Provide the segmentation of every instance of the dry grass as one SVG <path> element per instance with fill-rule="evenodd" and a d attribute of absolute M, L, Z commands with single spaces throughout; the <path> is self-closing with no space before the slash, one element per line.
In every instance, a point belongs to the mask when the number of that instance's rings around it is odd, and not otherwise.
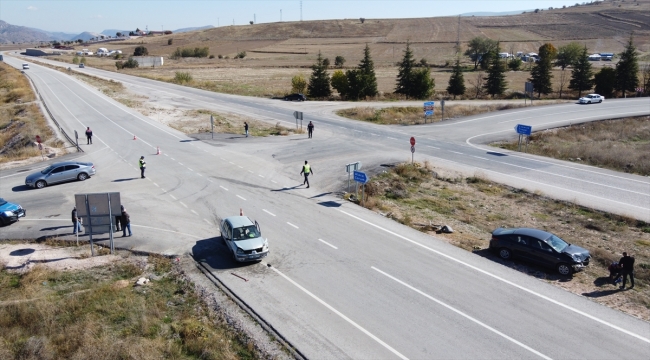
<path fill-rule="evenodd" d="M 0 285 L 3 290 L 0 295 L 0 359 L 58 359 L 62 358 L 85 359 L 114 359 L 121 358 L 154 359 L 167 358 L 182 359 L 186 358 L 219 359 L 255 358 L 255 354 L 229 330 L 227 324 L 213 315 L 200 300 L 194 292 L 191 284 L 172 274 L 143 287 L 119 286 L 122 279 L 130 283 L 142 273 L 142 269 L 127 260 L 109 267 L 70 272 L 58 272 L 37 266 L 24 275 L 11 274 L 5 270 L 0 271 Z M 155 267 L 165 273 L 170 267 L 161 259 L 149 259 L 154 261 Z M 9 299 L 18 301 L 1 303 Z"/>
<path fill-rule="evenodd" d="M 636 290 L 619 293 L 615 299 L 604 297 L 595 300 L 650 321 L 650 225 L 629 217 L 614 215 L 579 206 L 573 203 L 554 200 L 544 196 L 541 192 L 517 189 L 491 182 L 482 172 L 467 178 L 438 169 L 432 169 L 431 164 L 399 164 L 372 179 L 366 186 L 365 206 L 399 222 L 432 235 L 439 228 L 433 225 L 448 224 L 456 231 L 452 234 L 442 234 L 438 235 L 451 243 L 467 250 L 484 252 L 487 247 L 491 232 L 498 227 L 531 227 L 543 229 L 554 233 L 570 242 L 589 249 L 594 259 L 586 271 L 574 275 L 574 281 L 567 282 L 551 270 L 516 266 L 520 270 L 533 274 L 543 273 L 546 280 L 579 294 L 594 291 L 594 287 L 609 287 L 600 279 L 608 274 L 606 269 L 613 259 L 619 259 L 624 250 L 636 257 Z M 594 284 L 586 289 L 578 284 Z"/>
<path fill-rule="evenodd" d="M 357 107 L 336 111 L 337 115 L 352 119 L 365 121 L 383 125 L 400 124 L 405 125 L 424 124 L 423 107 L 391 107 L 379 109 L 371 107 Z M 494 104 L 472 105 L 449 105 L 445 106 L 444 119 L 480 114 L 495 111 L 526 107 L 522 104 Z M 426 122 L 442 121 L 442 112 L 437 107 L 433 116 L 427 117 Z"/>
<path fill-rule="evenodd" d="M 35 96 L 26 77 L 17 70 L 0 61 L 0 163 L 21 160 L 36 156 L 40 156 L 40 152 L 35 145 L 35 136 L 39 134 L 46 148 L 61 148 L 65 145 L 58 139 L 54 135 L 35 100 Z"/>
<path fill-rule="evenodd" d="M 262 137 L 267 136 L 287 136 L 287 135 L 304 133 L 304 130 L 285 127 L 278 123 L 274 125 L 241 115 L 229 113 L 221 113 L 203 109 L 197 110 L 186 110 L 181 118 L 169 123 L 169 126 L 187 134 L 205 133 L 211 131 L 210 120 L 210 115 L 214 116 L 214 129 L 215 133 L 239 134 L 244 134 L 244 122 L 248 122 L 249 126 L 249 135 Z"/>
<path fill-rule="evenodd" d="M 530 137 L 528 148 L 529 153 L 582 163 L 645 176 L 650 176 L 650 116 L 585 123 L 536 133 Z M 517 141 L 512 142 L 503 142 L 492 144 L 502 148 L 517 150 Z"/>

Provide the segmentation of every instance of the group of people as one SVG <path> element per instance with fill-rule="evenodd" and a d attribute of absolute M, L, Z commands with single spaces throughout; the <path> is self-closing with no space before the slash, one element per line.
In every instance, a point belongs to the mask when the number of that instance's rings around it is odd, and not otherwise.
<path fill-rule="evenodd" d="M 123 233 L 123 237 L 127 237 L 127 229 L 128 231 L 128 236 L 132 236 L 132 233 L 130 223 L 130 215 L 126 211 L 124 206 L 122 204 L 121 209 L 121 215 L 115 216 L 115 220 L 117 231 L 121 229 Z M 79 234 L 82 230 L 82 219 L 78 215 L 77 210 L 75 205 L 71 213 L 73 226 L 73 234 Z"/>
<path fill-rule="evenodd" d="M 626 281 L 629 276 L 630 282 L 630 289 L 634 288 L 634 273 L 633 269 L 635 260 L 634 257 L 628 255 L 626 251 L 622 253 L 623 257 L 617 262 L 613 262 L 608 268 L 610 273 L 609 280 L 615 285 L 622 281 L 622 286 L 621 284 L 620 289 L 624 289 L 626 285 Z"/>

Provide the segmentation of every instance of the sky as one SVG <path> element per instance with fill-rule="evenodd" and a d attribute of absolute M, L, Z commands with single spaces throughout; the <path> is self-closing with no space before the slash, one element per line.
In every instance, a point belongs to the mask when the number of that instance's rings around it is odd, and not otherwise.
<path fill-rule="evenodd" d="M 74 1 L 58 0 L 1 0 L 0 5 L 0 19 L 14 25 L 26 26 L 49 31 L 79 34 L 84 31 L 100 32 L 106 29 L 127 29 L 171 30 L 209 25 L 217 26 L 236 25 L 245 25 L 252 21 L 263 23 L 283 21 L 300 21 L 302 4 L 302 20 L 310 20 L 372 18 L 404 18 L 450 16 L 471 12 L 496 12 L 541 9 L 573 5 L 576 1 L 532 0 L 456 0 L 452 1 L 444 0 L 310 0 L 296 1 L 254 0 L 133 0 L 78 0 Z"/>

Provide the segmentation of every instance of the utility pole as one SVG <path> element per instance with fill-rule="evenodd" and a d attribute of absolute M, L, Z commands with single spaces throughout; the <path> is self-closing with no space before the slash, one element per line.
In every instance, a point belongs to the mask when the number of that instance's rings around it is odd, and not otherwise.
<path fill-rule="evenodd" d="M 254 14 L 254 24 L 258 23 L 256 21 L 256 14 Z"/>
<path fill-rule="evenodd" d="M 457 33 L 457 39 L 456 44 L 457 54 L 459 55 L 461 49 L 460 48 L 460 32 L 461 26 L 460 28 L 461 22 L 461 17 L 459 14 L 458 18 Z"/>
<path fill-rule="evenodd" d="M 282 22 L 282 9 L 280 9 L 280 13 L 281 17 L 280 18 L 280 22 Z"/>
<path fill-rule="evenodd" d="M 302 10 L 302 1 L 300 1 L 300 21 L 303 21 Z"/>

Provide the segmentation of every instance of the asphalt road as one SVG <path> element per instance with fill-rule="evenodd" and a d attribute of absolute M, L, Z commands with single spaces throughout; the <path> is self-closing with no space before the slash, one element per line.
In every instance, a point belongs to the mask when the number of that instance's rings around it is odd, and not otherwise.
<path fill-rule="evenodd" d="M 74 193 L 119 191 L 133 221 L 134 237 L 116 239 L 116 246 L 170 254 L 190 253 L 212 269 L 213 273 L 308 358 L 446 358 L 647 358 L 650 351 L 650 324 L 572 294 L 473 253 L 469 253 L 359 207 L 341 201 L 330 192 L 339 189 L 346 178 L 343 165 L 360 159 L 370 170 L 379 164 L 410 159 L 408 138 L 413 135 L 418 139 L 418 160 L 430 159 L 469 173 L 479 169 L 495 179 L 572 198 L 606 207 L 615 200 L 614 210 L 648 217 L 649 179 L 518 154 L 493 154 L 480 144 L 512 128 L 511 120 L 537 126 L 555 121 L 576 122 L 612 114 L 648 114 L 648 99 L 611 101 L 591 106 L 563 105 L 490 114 L 440 124 L 415 127 L 384 127 L 343 120 L 326 112 L 328 104 L 293 104 L 218 94 L 88 69 L 94 73 L 114 77 L 138 92 L 169 105 L 237 112 L 266 120 L 292 122 L 292 110 L 305 110 L 306 119 L 317 123 L 314 139 L 307 140 L 305 135 L 258 139 L 229 135 L 199 142 L 110 100 L 96 90 L 57 71 L 34 65 L 28 72 L 54 115 L 69 133 L 90 126 L 94 132 L 94 145 L 82 145 L 85 153 L 66 155 L 95 163 L 98 174 L 89 180 L 31 190 L 24 187 L 24 175 L 44 164 L 0 172 L 0 194 L 28 208 L 28 218 L 2 229 L 2 238 L 29 238 L 58 235 L 68 237 L 72 229 L 69 218 Z M 261 224 L 263 235 L 269 238 L 271 253 L 262 263 L 242 265 L 232 262 L 214 224 L 217 218 L 237 214 L 240 209 Z M 305 158 L 315 166 L 311 189 L 305 189 L 298 173 Z M 140 179 L 136 161 L 143 154 L 147 163 L 147 179 Z M 17 67 L 22 61 L 5 56 L 5 61 Z M 164 152 L 154 155 L 158 145 Z"/>

